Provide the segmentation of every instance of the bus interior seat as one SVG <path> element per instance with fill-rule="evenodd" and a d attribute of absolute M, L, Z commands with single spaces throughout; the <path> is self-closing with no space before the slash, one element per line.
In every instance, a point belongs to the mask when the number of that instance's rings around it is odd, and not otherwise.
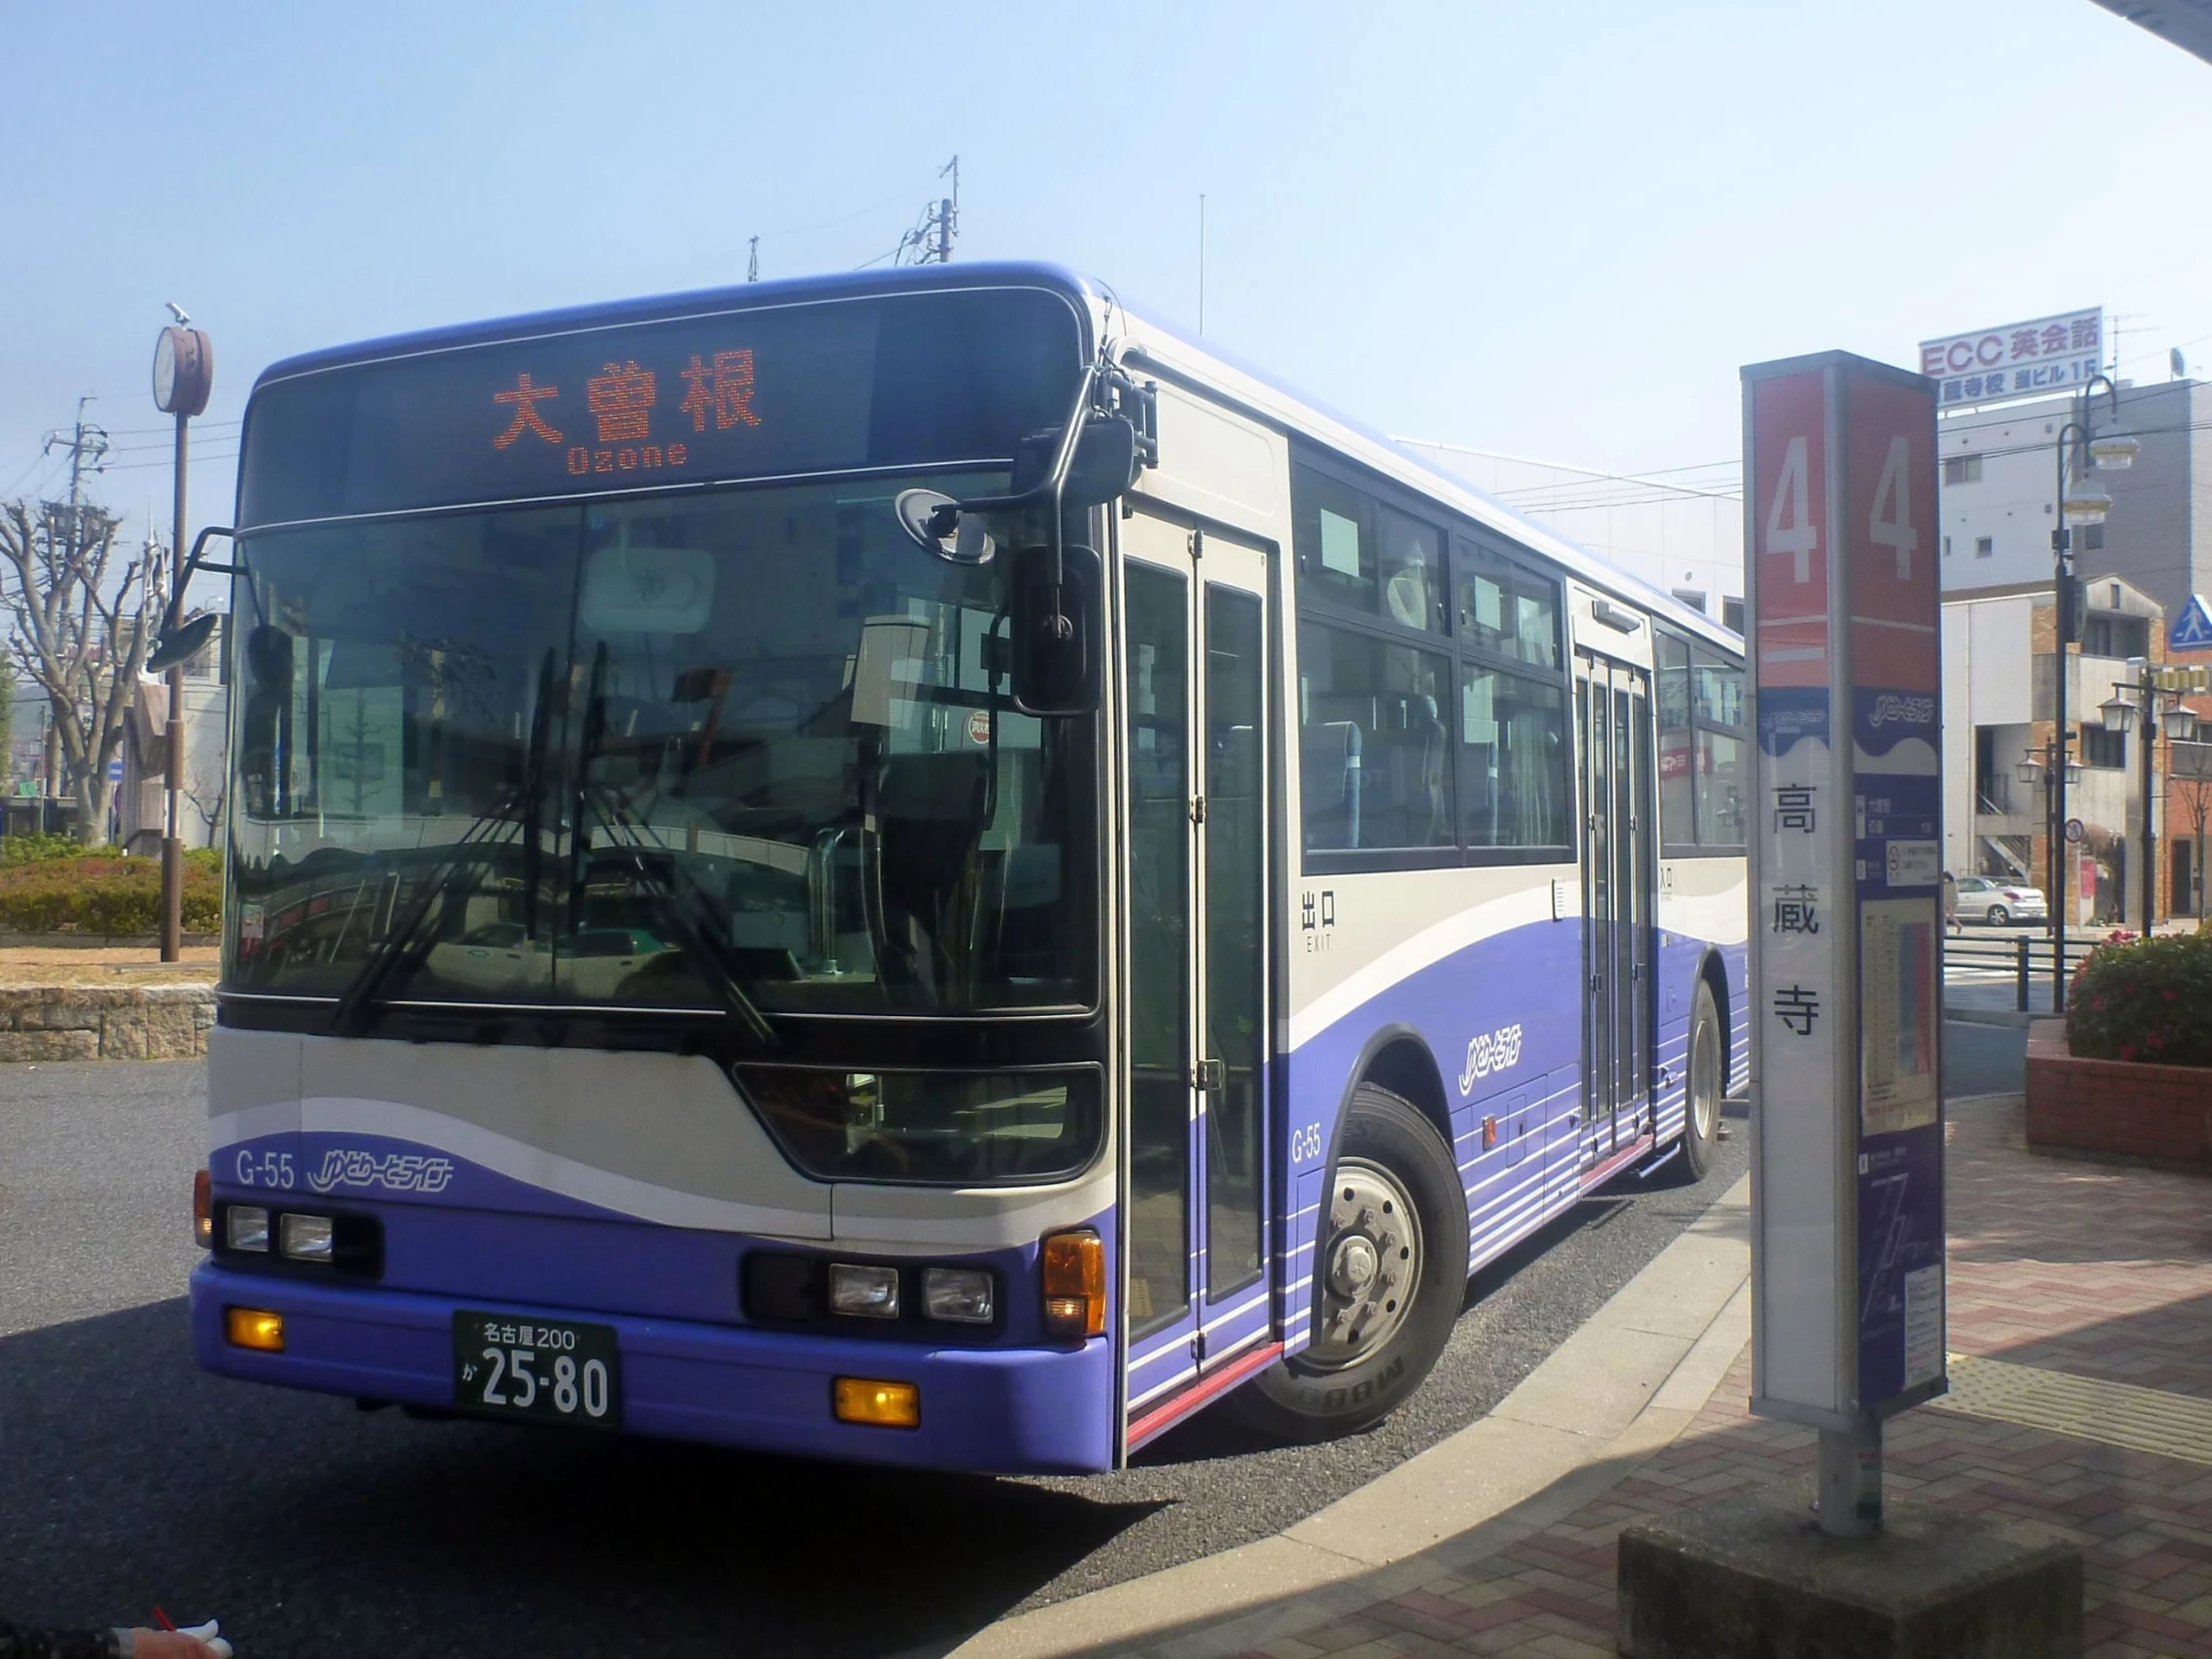
<path fill-rule="evenodd" d="M 1303 731 L 1301 748 L 1304 806 L 1311 838 L 1317 829 L 1327 830 L 1341 814 L 1342 833 L 1336 839 L 1320 838 L 1313 843 L 1354 849 L 1360 847 L 1363 769 L 1363 729 L 1354 721 L 1336 721 L 1310 725 Z"/>

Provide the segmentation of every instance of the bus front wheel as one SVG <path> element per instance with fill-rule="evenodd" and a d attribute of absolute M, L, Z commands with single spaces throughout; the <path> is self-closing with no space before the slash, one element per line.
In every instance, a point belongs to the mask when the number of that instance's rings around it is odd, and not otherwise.
<path fill-rule="evenodd" d="M 1368 1427 L 1393 1411 L 1430 1372 L 1449 1336 L 1466 1284 L 1467 1229 L 1465 1203 L 1452 1157 L 1436 1132 L 1410 1102 L 1371 1083 L 1362 1083 L 1353 1095 L 1330 1191 L 1320 1213 L 1315 1259 L 1316 1321 L 1312 1346 L 1267 1370 L 1234 1396 L 1249 1419 L 1271 1434 L 1301 1442 L 1327 1439 Z"/>
<path fill-rule="evenodd" d="M 1722 1028 L 1711 984 L 1700 977 L 1694 996 L 1687 1069 L 1683 1150 L 1692 1180 L 1702 1179 L 1712 1164 L 1726 1087 Z"/>

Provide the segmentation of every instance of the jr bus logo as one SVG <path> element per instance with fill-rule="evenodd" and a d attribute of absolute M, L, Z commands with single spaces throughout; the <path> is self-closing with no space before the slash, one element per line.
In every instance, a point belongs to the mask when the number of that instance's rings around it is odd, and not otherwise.
<path fill-rule="evenodd" d="M 449 1158 L 396 1153 L 379 1157 L 360 1149 L 332 1149 L 326 1153 L 320 1167 L 307 1175 L 307 1184 L 316 1193 L 327 1193 L 339 1187 L 381 1187 L 391 1191 L 433 1194 L 444 1190 L 454 1173 Z"/>
<path fill-rule="evenodd" d="M 1902 696 L 1886 693 L 1877 697 L 1870 721 L 1875 728 L 1894 723 L 1922 726 L 1932 725 L 1936 716 L 1934 698 L 1922 696 Z"/>
<path fill-rule="evenodd" d="M 1477 1034 L 1468 1043 L 1464 1068 L 1457 1085 L 1463 1097 L 1470 1095 L 1473 1083 L 1483 1076 L 1508 1069 L 1517 1062 L 1521 1050 L 1522 1028 L 1518 1022 L 1495 1031 Z"/>

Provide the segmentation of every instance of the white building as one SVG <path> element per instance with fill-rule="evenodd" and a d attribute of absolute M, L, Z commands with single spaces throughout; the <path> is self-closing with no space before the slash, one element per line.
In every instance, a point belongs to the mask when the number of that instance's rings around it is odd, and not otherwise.
<path fill-rule="evenodd" d="M 2079 533 L 2074 549 L 2074 568 L 2082 577 L 2119 576 L 2174 616 L 2193 593 L 2212 592 L 2211 512 L 2199 511 L 2199 497 L 2212 473 L 2212 385 L 2176 380 L 2153 385 L 2121 385 L 2118 415 L 2101 392 L 2087 409 L 2093 431 L 2123 430 L 2137 440 L 2136 460 L 2127 469 L 2096 468 L 2089 474 L 2112 498 L 2107 521 Z M 1941 581 L 1944 594 L 2048 584 L 2052 577 L 2058 444 L 2063 427 L 2083 413 L 2079 400 L 2065 395 L 1944 412 L 1939 420 Z"/>
<path fill-rule="evenodd" d="M 1535 460 L 1426 439 L 1398 437 L 1392 441 L 1426 462 L 1466 480 L 1498 501 L 1560 533 L 1629 574 L 1675 596 L 1732 629 L 1742 630 L 1745 581 L 1742 546 L 1743 512 L 1737 460 L 1646 475 L 1614 474 L 1564 463 Z"/>

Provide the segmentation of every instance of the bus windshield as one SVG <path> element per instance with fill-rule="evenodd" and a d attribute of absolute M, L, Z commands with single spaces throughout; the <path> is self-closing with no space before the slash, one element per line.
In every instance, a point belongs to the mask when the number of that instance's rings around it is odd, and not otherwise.
<path fill-rule="evenodd" d="M 958 1012 L 1089 1004 L 1095 992 L 1089 894 L 1095 881 L 1093 722 L 1033 719 L 1012 709 L 1006 679 L 1006 559 L 964 566 L 924 555 L 900 531 L 891 503 L 908 486 L 972 495 L 1005 487 L 1006 474 L 971 470 L 373 520 L 258 534 L 242 544 L 233 874 L 225 984 L 234 991 L 342 998 L 371 972 L 381 1000 L 703 1010 L 745 1001 L 773 1012 Z"/>

